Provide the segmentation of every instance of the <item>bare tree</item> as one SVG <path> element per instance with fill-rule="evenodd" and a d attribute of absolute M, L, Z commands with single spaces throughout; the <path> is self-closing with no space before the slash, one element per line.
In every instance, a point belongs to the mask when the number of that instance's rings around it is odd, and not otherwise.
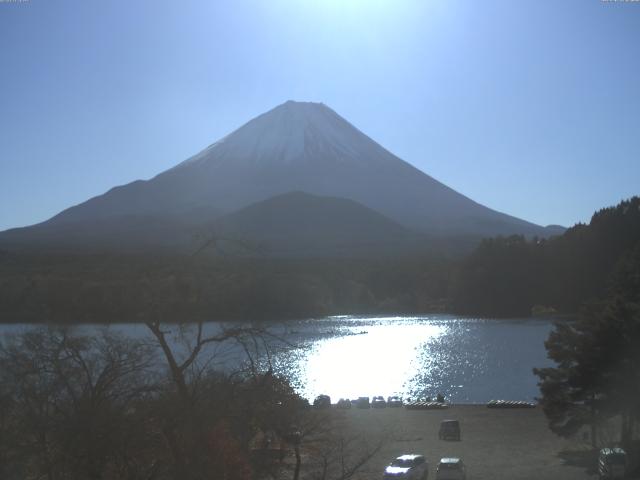
<path fill-rule="evenodd" d="M 259 351 L 258 343 L 262 344 L 264 352 L 268 352 L 267 338 L 278 339 L 275 335 L 268 332 L 265 328 L 245 325 L 223 326 L 212 333 L 205 333 L 205 323 L 200 321 L 189 324 L 164 325 L 158 320 L 144 322 L 156 340 L 167 363 L 171 377 L 175 385 L 180 398 L 187 404 L 193 401 L 193 392 L 189 387 L 189 374 L 193 372 L 192 368 L 201 365 L 208 365 L 212 360 L 211 356 L 200 357 L 207 346 L 232 342 L 237 343 L 247 355 L 247 359 L 253 366 L 254 373 L 258 372 L 255 362 L 256 358 L 247 347 L 247 341 L 255 345 L 255 352 Z M 182 343 L 186 351 L 181 355 L 176 352 L 175 345 L 171 344 L 169 336 L 172 327 L 179 330 L 183 339 L 191 333 L 190 339 Z M 189 332 L 188 328 L 192 328 L 195 332 Z M 204 369 L 195 370 L 201 373 Z"/>
<path fill-rule="evenodd" d="M 137 402 L 151 391 L 148 370 L 152 357 L 144 346 L 136 342 L 105 332 L 95 337 L 72 335 L 67 330 L 39 328 L 4 342 L 0 349 L 0 387 L 4 404 L 9 406 L 8 410 L 3 409 L 2 420 L 3 428 L 11 431 L 12 437 L 9 445 L 5 444 L 2 456 L 9 456 L 17 469 L 10 473 L 18 478 L 28 478 L 27 471 L 35 478 L 55 479 L 72 477 L 76 478 L 103 479 L 106 472 L 115 469 L 127 469 L 127 458 L 122 456 L 122 445 L 129 442 L 133 434 L 144 430 L 135 424 L 133 414 Z"/>
<path fill-rule="evenodd" d="M 380 450 L 384 446 L 388 436 L 381 432 L 366 435 L 362 432 L 355 431 L 343 412 L 310 409 L 305 412 L 297 431 L 287 438 L 293 447 L 295 460 L 291 478 L 297 480 L 301 478 L 315 480 L 348 480 L 362 472 L 368 463 Z"/>

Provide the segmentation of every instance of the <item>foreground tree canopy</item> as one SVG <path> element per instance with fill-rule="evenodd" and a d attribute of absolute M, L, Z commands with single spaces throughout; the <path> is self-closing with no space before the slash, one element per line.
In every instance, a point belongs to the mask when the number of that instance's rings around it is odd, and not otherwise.
<path fill-rule="evenodd" d="M 380 447 L 383 437 L 355 441 L 358 432 L 350 432 L 336 411 L 321 411 L 310 409 L 307 402 L 296 395 L 288 383 L 272 373 L 260 355 L 268 333 L 254 328 L 232 328 L 206 334 L 202 327 L 168 326 L 157 323 L 148 325 L 152 333 L 145 339 L 133 340 L 105 331 L 99 336 L 89 337 L 64 329 L 37 328 L 3 341 L 0 351 L 0 477 L 4 480 L 46 479 L 50 480 L 83 479 L 119 480 L 146 479 L 204 479 L 245 480 L 251 478 L 291 478 L 303 474 L 305 478 L 324 480 L 346 480 L 358 472 Z M 236 342 L 236 351 L 245 353 L 246 367 L 219 372 L 211 368 L 213 358 L 206 345 Z M 179 339 L 181 347 L 166 341 L 169 336 Z"/>
<path fill-rule="evenodd" d="M 564 436 L 573 435 L 585 426 L 590 427 L 593 446 L 598 445 L 598 428 L 608 420 L 615 418 L 620 420 L 620 442 L 628 445 L 632 439 L 635 426 L 640 418 L 640 335 L 640 248 L 636 248 L 625 256 L 624 261 L 613 275 L 614 281 L 606 300 L 586 305 L 577 321 L 558 323 L 546 343 L 549 357 L 557 363 L 556 367 L 533 370 L 540 377 L 541 403 L 553 431 Z"/>

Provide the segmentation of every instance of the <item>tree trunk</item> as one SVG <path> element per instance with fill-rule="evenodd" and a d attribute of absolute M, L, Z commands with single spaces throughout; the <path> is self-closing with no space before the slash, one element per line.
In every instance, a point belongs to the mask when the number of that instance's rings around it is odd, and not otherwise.
<path fill-rule="evenodd" d="M 164 354 L 170 369 L 171 374 L 177 388 L 179 395 L 185 404 L 186 405 L 190 402 L 190 395 L 183 371 L 178 364 L 172 351 L 166 340 L 164 333 L 160 329 L 160 325 L 147 322 L 147 325 L 156 338 Z"/>
<path fill-rule="evenodd" d="M 186 469 L 186 462 L 174 430 L 172 426 L 164 426 L 162 430 L 163 435 L 171 452 L 174 462 L 173 468 L 175 476 L 175 478 L 185 478 L 187 474 Z"/>
<path fill-rule="evenodd" d="M 590 432 L 591 440 L 591 444 L 593 449 L 597 449 L 597 417 L 595 409 L 593 405 L 593 400 L 592 398 L 591 409 L 590 407 L 591 413 Z"/>
<path fill-rule="evenodd" d="M 294 475 L 293 480 L 299 480 L 299 476 L 301 464 L 301 457 L 300 452 L 299 445 L 295 445 L 294 449 L 296 461 Z"/>
<path fill-rule="evenodd" d="M 620 441 L 623 446 L 628 446 L 631 440 L 632 428 L 633 428 L 632 423 L 632 418 L 629 412 L 623 412 L 621 415 L 621 436 Z"/>

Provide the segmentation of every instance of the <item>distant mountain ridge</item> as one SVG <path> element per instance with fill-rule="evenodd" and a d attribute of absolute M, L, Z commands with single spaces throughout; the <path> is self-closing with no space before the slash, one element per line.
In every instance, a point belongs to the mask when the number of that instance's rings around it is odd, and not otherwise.
<path fill-rule="evenodd" d="M 410 230 L 374 211 L 351 200 L 332 197 L 322 197 L 300 192 L 291 192 L 264 200 L 218 219 L 210 230 L 225 238 L 248 240 L 247 253 L 251 254 L 251 247 L 255 247 L 255 252 L 272 256 L 356 256 L 377 255 L 418 250 L 426 240 L 423 236 Z"/>
<path fill-rule="evenodd" d="M 92 232 L 102 232 L 115 241 L 103 242 L 108 249 L 131 243 L 153 245 L 154 241 L 168 247 L 182 243 L 187 232 L 256 203 L 291 192 L 302 192 L 316 196 L 348 199 L 376 212 L 407 229 L 434 237 L 478 237 L 517 234 L 544 237 L 561 232 L 556 228 L 546 228 L 487 208 L 458 193 L 390 153 L 324 104 L 289 101 L 259 116 L 187 160 L 149 180 L 139 180 L 110 190 L 85 202 L 65 210 L 47 221 L 34 226 L 0 233 L 0 243 L 47 245 L 48 238 L 64 245 L 66 238 L 92 243 Z"/>

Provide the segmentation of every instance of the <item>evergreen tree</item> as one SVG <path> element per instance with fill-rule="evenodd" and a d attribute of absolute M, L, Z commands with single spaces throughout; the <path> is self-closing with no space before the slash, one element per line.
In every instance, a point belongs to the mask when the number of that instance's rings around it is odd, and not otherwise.
<path fill-rule="evenodd" d="M 621 441 L 624 445 L 631 440 L 633 428 L 640 416 L 640 306 L 640 248 L 636 248 L 620 260 L 606 301 L 587 305 L 578 321 L 558 323 L 545 344 L 549 357 L 558 364 L 552 368 L 534 369 L 534 373 L 540 377 L 541 403 L 552 430 L 559 435 L 570 436 L 586 425 L 591 426 L 593 447 L 597 446 L 596 430 L 599 422 L 618 415 L 621 421 Z"/>

